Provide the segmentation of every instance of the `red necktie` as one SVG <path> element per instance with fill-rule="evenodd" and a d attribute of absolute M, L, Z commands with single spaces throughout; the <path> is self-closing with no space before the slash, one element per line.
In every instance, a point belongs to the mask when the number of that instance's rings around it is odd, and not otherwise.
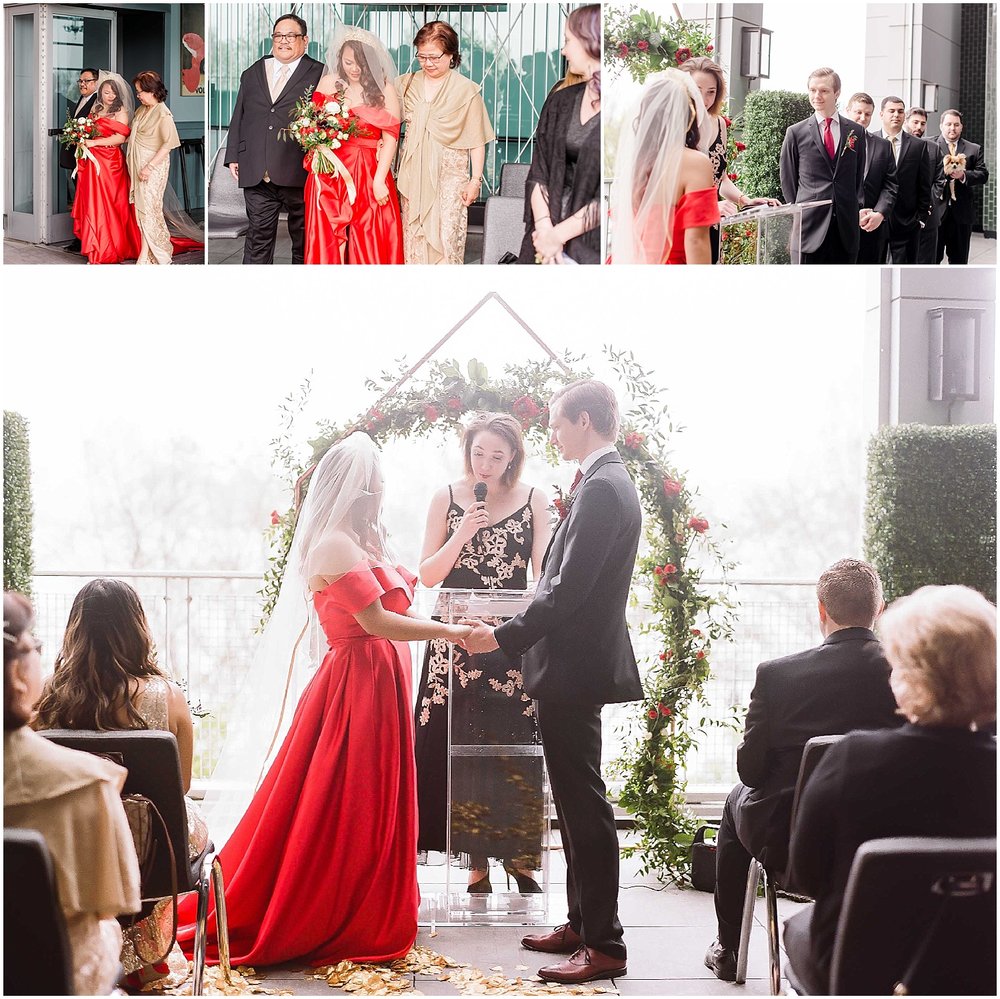
<path fill-rule="evenodd" d="M 832 160 L 835 156 L 835 145 L 831 126 L 832 118 L 827 117 L 825 121 L 824 141 L 828 155 Z"/>
<path fill-rule="evenodd" d="M 581 481 L 583 477 L 582 470 L 578 469 L 573 480 L 570 491 L 571 493 L 575 491 Z"/>

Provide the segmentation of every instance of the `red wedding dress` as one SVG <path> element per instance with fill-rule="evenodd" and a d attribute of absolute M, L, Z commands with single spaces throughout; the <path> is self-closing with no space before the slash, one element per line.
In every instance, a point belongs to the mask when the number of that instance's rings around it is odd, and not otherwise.
<path fill-rule="evenodd" d="M 224 874 L 232 964 L 269 965 L 297 958 L 316 966 L 351 959 L 357 961 L 388 961 L 406 954 L 416 939 L 419 898 L 416 873 L 417 827 L 409 646 L 367 634 L 352 615 L 378 599 L 387 610 L 403 614 L 411 603 L 416 577 L 403 568 L 362 562 L 312 597 L 330 649 L 301 697 L 286 738 L 250 806 L 220 854 Z M 178 939 L 189 958 L 193 947 L 197 898 L 192 893 L 181 902 Z M 218 961 L 214 907 L 209 917 L 209 958 Z"/>
<path fill-rule="evenodd" d="M 720 214 L 718 204 L 718 190 L 715 186 L 711 188 L 693 191 L 684 194 L 675 207 L 673 223 L 673 239 L 665 263 L 670 264 L 686 264 L 685 243 L 685 230 L 689 228 L 710 226 L 720 222 Z"/>
<path fill-rule="evenodd" d="M 350 114 L 361 121 L 361 132 L 350 137 L 334 151 L 352 178 L 356 191 L 355 203 L 350 203 L 346 182 L 337 174 L 311 172 L 312 152 L 305 157 L 304 167 L 309 171 L 305 187 L 305 264 L 403 264 L 402 228 L 398 195 L 391 171 L 386 174 L 385 182 L 389 196 L 387 204 L 379 206 L 372 192 L 372 182 L 376 171 L 379 141 L 383 134 L 398 140 L 401 122 L 383 108 L 360 105 L 350 109 Z M 324 95 L 313 95 L 315 100 Z"/>
<path fill-rule="evenodd" d="M 129 201 L 130 179 L 121 145 L 90 147 L 88 151 L 95 158 L 96 163 L 88 158 L 78 160 L 77 185 L 72 211 L 75 236 L 81 241 L 81 251 L 92 264 L 108 264 L 137 259 L 140 251 L 141 237 L 133 208 Z M 115 134 L 128 137 L 131 129 L 113 118 L 102 117 L 95 120 L 102 138 Z"/>

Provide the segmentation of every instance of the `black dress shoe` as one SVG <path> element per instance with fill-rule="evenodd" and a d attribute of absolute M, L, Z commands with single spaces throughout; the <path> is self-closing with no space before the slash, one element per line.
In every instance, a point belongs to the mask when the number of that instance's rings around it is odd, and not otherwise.
<path fill-rule="evenodd" d="M 724 948 L 717 938 L 709 947 L 704 960 L 705 966 L 714 973 L 717 978 L 726 982 L 735 982 L 736 977 L 737 955 L 733 950 Z"/>

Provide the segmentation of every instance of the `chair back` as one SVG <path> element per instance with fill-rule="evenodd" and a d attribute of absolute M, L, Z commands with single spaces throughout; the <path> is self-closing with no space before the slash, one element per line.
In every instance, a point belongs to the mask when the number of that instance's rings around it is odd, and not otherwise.
<path fill-rule="evenodd" d="M 523 199 L 493 196 L 487 199 L 485 207 L 482 255 L 482 264 L 496 264 L 505 253 L 510 252 L 517 255 L 520 250 L 525 231 Z"/>
<path fill-rule="evenodd" d="M 828 735 L 812 737 L 805 744 L 801 759 L 792 802 L 790 829 L 794 830 L 795 822 L 800 800 L 806 784 L 827 751 L 845 737 L 841 735 Z"/>
<path fill-rule="evenodd" d="M 172 733 L 156 730 L 137 730 L 106 732 L 67 730 L 44 730 L 39 733 L 52 741 L 69 748 L 107 757 L 128 770 L 123 794 L 143 794 L 152 801 L 163 817 L 175 856 L 177 887 L 178 892 L 193 890 L 194 884 L 188 853 L 188 834 L 187 815 L 176 739 Z M 153 832 L 157 846 L 151 870 L 142 887 L 142 898 L 155 898 L 173 894 L 169 852 L 162 840 L 163 832 L 154 819 Z"/>
<path fill-rule="evenodd" d="M 847 884 L 832 959 L 830 984 L 833 995 L 891 995 L 899 982 L 913 995 L 996 995 L 997 919 L 995 838 L 960 839 L 911 837 L 872 840 L 862 845 L 856 853 Z"/>
<path fill-rule="evenodd" d="M 223 161 L 225 148 L 223 145 L 217 152 L 211 164 L 209 178 L 207 210 L 210 236 L 236 238 L 244 234 L 249 226 L 243 192 Z"/>
<path fill-rule="evenodd" d="M 499 195 L 505 197 L 524 199 L 527 179 L 531 164 L 507 162 L 502 165 L 501 170 Z"/>
<path fill-rule="evenodd" d="M 59 901 L 52 860 L 44 838 L 37 830 L 4 828 L 4 931 L 3 990 L 5 995 L 74 995 L 71 956 L 63 913 Z"/>

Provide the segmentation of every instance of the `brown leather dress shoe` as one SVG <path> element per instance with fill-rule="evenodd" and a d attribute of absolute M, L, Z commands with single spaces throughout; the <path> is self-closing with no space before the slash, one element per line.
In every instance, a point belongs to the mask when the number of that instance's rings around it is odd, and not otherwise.
<path fill-rule="evenodd" d="M 600 979 L 611 979 L 628 974 L 625 960 L 612 957 L 591 948 L 582 946 L 565 961 L 539 969 L 538 974 L 543 980 L 563 984 L 574 985 Z"/>
<path fill-rule="evenodd" d="M 568 923 L 557 927 L 549 933 L 529 935 L 522 938 L 521 943 L 523 947 L 539 952 L 557 954 L 573 954 L 582 944 L 582 939 Z"/>

